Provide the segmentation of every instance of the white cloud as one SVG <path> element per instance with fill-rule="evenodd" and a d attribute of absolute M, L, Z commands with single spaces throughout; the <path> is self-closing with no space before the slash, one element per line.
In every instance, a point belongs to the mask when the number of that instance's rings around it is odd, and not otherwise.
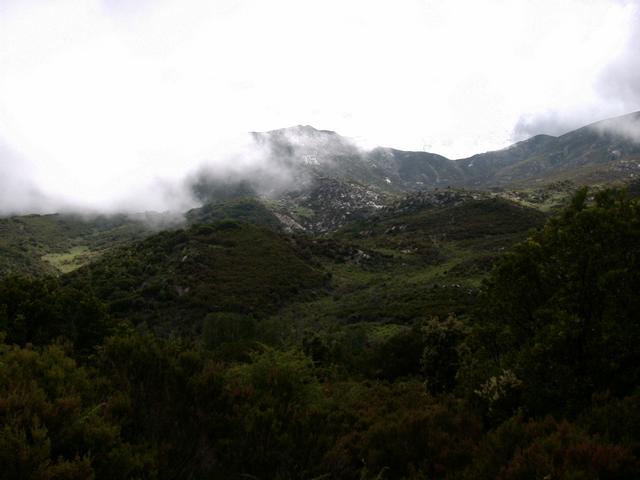
<path fill-rule="evenodd" d="M 504 146 L 513 140 L 515 125 L 528 125 L 515 135 L 533 134 L 548 117 L 565 126 L 640 108 L 640 92 L 626 87 L 620 97 L 606 87 L 619 78 L 637 79 L 637 50 L 632 49 L 638 31 L 638 1 L 592 0 L 559 0 L 349 1 L 168 0 L 127 2 L 123 0 L 1 0 L 0 5 L 0 137 L 34 165 L 29 180 L 46 194 L 94 206 L 117 206 L 143 186 L 183 178 L 205 163 L 219 164 L 237 156 L 223 154 L 228 138 L 247 131 L 268 130 L 296 124 L 311 124 L 373 143 L 407 149 L 428 149 L 454 158 Z M 149 200 L 135 205 L 160 209 L 166 202 L 145 194 Z"/>
<path fill-rule="evenodd" d="M 595 130 L 604 134 L 613 135 L 620 137 L 627 141 L 640 144 L 640 114 L 637 113 L 623 116 L 596 123 L 593 127 Z"/>

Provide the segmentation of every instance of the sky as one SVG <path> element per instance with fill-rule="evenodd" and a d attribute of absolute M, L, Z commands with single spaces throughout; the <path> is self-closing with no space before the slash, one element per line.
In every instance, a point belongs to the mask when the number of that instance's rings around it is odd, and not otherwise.
<path fill-rule="evenodd" d="M 559 134 L 597 120 L 640 110 L 640 0 L 187 0 L 0 0 L 0 212 L 47 210 L 80 207 L 108 210 L 188 207 L 194 202 L 177 184 L 202 166 L 218 171 L 261 160 L 260 152 L 249 151 L 244 132 L 263 131 L 301 124 L 337 131 L 366 147 L 380 145 L 409 150 L 425 150 L 456 159 L 503 147 L 538 133 Z"/>

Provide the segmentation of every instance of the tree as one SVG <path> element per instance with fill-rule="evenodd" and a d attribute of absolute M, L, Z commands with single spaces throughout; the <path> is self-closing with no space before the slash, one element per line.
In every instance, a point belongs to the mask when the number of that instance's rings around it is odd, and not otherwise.
<path fill-rule="evenodd" d="M 118 400 L 102 391 L 101 382 L 84 367 L 78 366 L 61 345 L 52 345 L 42 349 L 24 348 L 0 343 L 0 464 L 2 468 L 2 479 L 45 479 L 58 478 L 73 479 L 98 478 L 154 478 L 155 474 L 152 457 L 147 449 L 140 445 L 125 443 L 122 438 L 120 426 L 113 418 L 109 411 Z"/>
<path fill-rule="evenodd" d="M 100 302 L 88 291 L 62 285 L 57 279 L 51 278 L 35 279 L 13 276 L 0 280 L 0 331 L 5 331 L 7 342 L 23 345 L 29 343 L 36 345 L 44 345 L 59 337 L 63 337 L 72 342 L 77 351 L 88 354 L 94 346 L 101 342 L 108 331 L 109 321 L 104 305 Z"/>
<path fill-rule="evenodd" d="M 637 348 L 640 337 L 640 232 L 640 204 L 617 190 L 601 191 L 589 204 L 587 190 L 581 190 L 562 214 L 550 220 L 544 228 L 503 258 L 485 283 L 481 306 L 470 343 L 474 354 L 467 360 L 466 373 L 482 383 L 490 376 L 504 370 L 513 371 L 524 387 L 523 398 L 530 413 L 575 413 L 588 403 L 593 392 L 609 390 L 618 395 L 628 394 L 640 381 L 640 353 Z M 485 379 L 478 378 L 478 366 L 483 363 L 491 365 L 485 372 Z"/>
<path fill-rule="evenodd" d="M 451 314 L 446 320 L 441 321 L 437 318 L 429 320 L 422 329 L 425 346 L 422 353 L 421 366 L 428 390 L 434 393 L 439 393 L 451 391 L 455 385 L 456 377 L 460 364 L 460 346 L 467 333 L 466 325 Z"/>

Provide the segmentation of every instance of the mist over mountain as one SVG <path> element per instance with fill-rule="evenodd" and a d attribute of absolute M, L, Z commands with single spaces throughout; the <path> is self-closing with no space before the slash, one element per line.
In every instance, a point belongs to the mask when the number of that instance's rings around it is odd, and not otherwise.
<path fill-rule="evenodd" d="M 425 167 L 420 155 L 397 152 L 431 152 L 449 158 L 465 158 L 481 152 L 492 152 L 539 134 L 559 136 L 601 118 L 612 117 L 640 109 L 637 53 L 640 48 L 640 8 L 635 0 L 504 1 L 410 2 L 402 6 L 358 0 L 345 5 L 334 0 L 305 8 L 290 0 L 278 0 L 270 6 L 252 0 L 192 1 L 187 9 L 175 0 L 130 4 L 113 0 L 42 2 L 36 0 L 2 1 L 0 39 L 0 143 L 12 153 L 0 155 L 1 213 L 18 213 L 78 210 L 102 212 L 189 209 L 201 203 L 188 186 L 200 177 L 226 182 L 251 181 L 262 195 L 274 196 L 306 179 L 289 162 L 265 152 L 248 132 L 266 132 L 301 123 L 338 132 L 366 152 L 377 146 L 386 147 L 368 156 L 369 179 L 380 188 L 402 189 L 418 181 L 426 185 L 481 181 L 475 175 L 433 156 Z M 335 162 L 323 166 L 337 174 L 349 170 L 353 178 L 367 177 L 355 158 L 364 156 L 340 140 L 333 143 Z M 315 162 L 311 148 L 313 141 L 298 152 L 309 162 Z M 499 183 L 511 182 L 507 171 Z M 280 137 L 297 135 L 292 129 Z"/>
<path fill-rule="evenodd" d="M 50 213 L 61 211 L 95 214 L 100 213 L 134 212 L 148 210 L 182 212 L 207 202 L 245 196 L 276 199 L 295 192 L 310 191 L 324 178 L 342 182 L 354 182 L 380 194 L 448 187 L 492 188 L 497 187 L 523 187 L 567 180 L 590 184 L 606 181 L 630 181 L 640 175 L 640 113 L 636 112 L 591 124 L 560 136 L 538 135 L 501 150 L 477 154 L 467 158 L 452 160 L 436 153 L 404 151 L 386 147 L 364 148 L 356 141 L 332 131 L 316 129 L 310 126 L 297 126 L 265 132 L 254 132 L 218 149 L 217 153 L 198 167 L 175 177 L 144 181 L 141 185 L 136 178 L 123 179 L 122 185 L 115 185 L 114 192 L 120 195 L 106 204 L 90 202 L 83 204 L 77 196 L 53 195 L 42 192 L 29 176 L 29 168 L 19 169 L 19 157 L 8 149 L 0 151 L 3 161 L 3 184 L 0 211 L 4 213 Z"/>
<path fill-rule="evenodd" d="M 256 193 L 275 196 L 288 190 L 304 190 L 316 179 L 324 177 L 342 181 L 350 181 L 369 186 L 382 192 L 400 192 L 447 187 L 464 187 L 483 188 L 536 185 L 565 180 L 588 184 L 604 181 L 628 181 L 640 174 L 637 161 L 640 157 L 640 111 L 619 117 L 600 121 L 560 136 L 538 135 L 501 150 L 477 154 L 467 158 L 452 160 L 435 153 L 423 152 L 411 152 L 382 147 L 367 149 L 359 148 L 355 142 L 332 131 L 318 130 L 310 126 L 299 126 L 252 134 L 256 144 L 267 151 L 265 159 L 272 168 L 284 173 L 276 179 L 258 169 L 236 179 L 252 186 Z"/>

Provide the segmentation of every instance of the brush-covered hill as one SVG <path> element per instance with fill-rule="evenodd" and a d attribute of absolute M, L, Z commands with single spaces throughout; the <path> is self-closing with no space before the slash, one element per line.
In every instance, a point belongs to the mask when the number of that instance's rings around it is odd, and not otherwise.
<path fill-rule="evenodd" d="M 312 331 L 324 326 L 347 325 L 365 330 L 405 328 L 418 318 L 446 318 L 449 314 L 468 315 L 474 303 L 480 284 L 500 256 L 512 246 L 543 225 L 547 216 L 538 210 L 486 194 L 452 190 L 410 195 L 366 220 L 355 221 L 330 234 L 319 237 L 305 236 L 299 239 L 332 275 L 330 295 L 288 306 L 277 315 L 285 329 L 295 325 L 308 325 Z"/>
<path fill-rule="evenodd" d="M 259 199 L 251 197 L 236 197 L 225 201 L 207 203 L 201 207 L 190 210 L 185 214 L 186 221 L 191 225 L 202 224 L 209 224 L 224 220 L 235 220 L 262 226 L 278 230 L 283 228 L 283 224 L 275 213 L 264 202 Z"/>
<path fill-rule="evenodd" d="M 428 245 L 432 247 L 453 242 L 485 242 L 489 240 L 503 239 L 505 247 L 522 238 L 529 230 L 541 227 L 547 216 L 540 211 L 500 197 L 482 192 L 449 189 L 434 192 L 417 192 L 400 198 L 366 221 L 354 222 L 338 231 L 336 235 L 371 244 L 412 251 L 419 251 L 418 247 Z"/>
<path fill-rule="evenodd" d="M 269 229 L 241 222 L 227 220 L 207 225 L 196 225 L 184 230 L 162 232 L 134 244 L 114 250 L 97 261 L 69 275 L 65 280 L 71 285 L 81 285 L 94 291 L 98 298 L 106 303 L 111 314 L 118 318 L 125 318 L 137 324 L 144 322 L 159 331 L 191 333 L 199 331 L 204 317 L 212 312 L 231 312 L 259 318 L 273 312 L 292 299 L 314 294 L 325 286 L 328 278 L 322 268 L 304 255 L 290 238 Z"/>

